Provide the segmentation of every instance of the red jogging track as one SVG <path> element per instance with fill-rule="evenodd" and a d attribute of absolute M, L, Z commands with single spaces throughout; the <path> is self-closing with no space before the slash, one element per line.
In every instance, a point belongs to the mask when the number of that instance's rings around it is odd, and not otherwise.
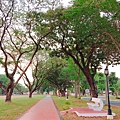
<path fill-rule="evenodd" d="M 50 96 L 46 96 L 45 98 L 41 100 L 30 109 L 24 114 L 20 117 L 16 120 L 62 120 L 60 117 L 58 112 L 52 99 Z"/>

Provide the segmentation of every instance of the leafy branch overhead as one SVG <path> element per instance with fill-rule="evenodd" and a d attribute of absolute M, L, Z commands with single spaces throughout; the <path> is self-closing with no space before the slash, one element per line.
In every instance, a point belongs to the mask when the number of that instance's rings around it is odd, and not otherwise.
<path fill-rule="evenodd" d="M 75 0 L 73 6 L 70 7 L 66 9 L 62 8 L 56 8 L 55 10 L 51 10 L 46 13 L 45 13 L 44 17 L 45 21 L 47 21 L 46 25 L 51 25 L 56 27 L 52 30 L 52 34 L 48 34 L 46 41 L 50 41 L 45 43 L 48 43 L 55 44 L 53 45 L 57 47 L 53 47 L 51 55 L 63 56 L 66 57 L 70 56 L 83 72 L 85 75 L 91 88 L 91 89 L 95 90 L 95 87 L 93 77 L 96 73 L 97 69 L 101 68 L 101 63 L 107 64 L 105 63 L 108 62 L 108 64 L 113 64 L 111 65 L 119 64 L 120 56 L 120 51 L 119 53 L 120 45 L 119 47 L 120 41 L 119 26 L 117 29 L 115 25 L 116 25 L 115 21 L 118 20 L 119 22 L 119 15 L 116 16 L 116 13 L 120 10 L 118 2 L 112 0 L 108 1 L 109 0 L 103 1 L 91 1 L 93 0 L 88 1 L 84 0 L 84 2 L 81 0 Z M 114 6 L 114 9 L 111 7 Z M 109 4 L 109 6 L 105 5 Z"/>

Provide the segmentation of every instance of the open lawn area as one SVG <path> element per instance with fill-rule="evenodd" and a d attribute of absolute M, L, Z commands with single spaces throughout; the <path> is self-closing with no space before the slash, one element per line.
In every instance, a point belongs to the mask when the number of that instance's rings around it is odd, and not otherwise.
<path fill-rule="evenodd" d="M 66 110 L 71 108 L 69 107 L 88 107 L 87 104 L 88 101 L 87 101 L 80 99 L 79 99 L 72 97 L 69 96 L 69 100 L 66 100 L 66 97 L 61 97 L 61 98 L 53 96 L 54 97 L 52 97 L 59 111 L 61 111 Z M 107 118 L 105 117 L 90 117 L 92 118 L 84 117 L 79 117 L 74 113 L 69 112 L 67 111 L 65 115 L 61 116 L 65 119 L 63 120 L 107 120 Z M 114 117 L 114 120 L 120 120 L 120 107 L 115 106 L 111 106 L 112 112 L 113 112 L 117 115 Z M 104 109 L 107 110 L 107 106 L 104 106 Z M 86 112 L 87 114 L 87 111 Z"/>
<path fill-rule="evenodd" d="M 33 95 L 33 96 L 32 98 L 28 98 L 28 96 L 26 95 L 13 95 L 12 97 L 12 101 L 11 103 L 7 103 L 3 102 L 5 101 L 5 96 L 0 96 L 0 120 L 14 120 L 18 117 L 20 116 L 27 110 L 45 96 L 37 95 Z"/>
<path fill-rule="evenodd" d="M 30 108 L 40 100 L 46 96 L 37 95 L 33 95 L 33 98 L 28 98 L 28 95 L 13 95 L 12 97 L 12 101 L 11 103 L 7 103 L 3 102 L 5 101 L 5 96 L 0 96 L 0 120 L 15 120 Z M 79 99 L 72 97 L 69 96 L 69 100 L 66 100 L 66 97 L 62 97 L 60 98 L 56 96 L 52 96 L 53 99 L 59 111 L 67 110 L 71 108 L 69 107 L 88 107 L 87 104 L 88 101 L 80 99 Z M 72 113 L 67 111 L 65 112 L 67 113 L 62 116 L 64 120 L 97 120 L 95 119 L 100 120 L 107 120 L 107 118 L 105 117 L 90 117 L 92 118 L 84 117 L 79 117 L 74 113 Z M 112 111 L 117 115 L 114 118 L 114 120 L 120 120 L 120 107 L 112 106 L 111 107 Z M 107 110 L 107 106 L 104 106 L 104 109 Z"/>

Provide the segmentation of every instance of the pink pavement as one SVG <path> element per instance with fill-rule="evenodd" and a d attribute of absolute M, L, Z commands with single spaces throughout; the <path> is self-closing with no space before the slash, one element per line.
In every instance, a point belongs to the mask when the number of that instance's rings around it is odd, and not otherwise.
<path fill-rule="evenodd" d="M 50 96 L 46 96 L 45 98 L 41 100 L 30 109 L 18 119 L 16 120 L 61 120 L 61 119 L 56 108 L 52 99 Z"/>

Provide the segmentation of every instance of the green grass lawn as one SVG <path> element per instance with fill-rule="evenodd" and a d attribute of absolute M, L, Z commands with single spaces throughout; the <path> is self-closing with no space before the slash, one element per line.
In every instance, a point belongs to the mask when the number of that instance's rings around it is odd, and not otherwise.
<path fill-rule="evenodd" d="M 5 96 L 0 96 L 0 120 L 14 120 L 18 117 L 20 116 L 32 106 L 38 102 L 38 101 L 44 97 L 46 96 L 37 95 L 33 95 L 33 96 L 32 98 L 28 98 L 28 96 L 26 95 L 22 95 L 16 96 L 16 95 L 12 97 L 12 101 L 11 103 L 7 103 L 3 102 L 5 101 Z"/>
<path fill-rule="evenodd" d="M 112 100 L 116 100 L 120 101 L 120 96 L 118 96 L 118 100 L 115 96 L 110 96 L 111 101 Z"/>
<path fill-rule="evenodd" d="M 28 98 L 28 96 L 26 95 L 22 95 L 16 96 L 15 94 L 12 98 L 12 102 L 11 103 L 7 103 L 3 102 L 5 101 L 5 96 L 0 96 L 0 120 L 15 120 L 20 116 L 26 111 L 30 108 L 40 100 L 46 96 L 36 95 L 34 95 L 33 98 Z M 53 99 L 59 111 L 66 110 L 70 108 L 71 107 L 88 107 L 87 105 L 87 101 L 80 99 L 79 99 L 72 97 L 69 96 L 69 100 L 65 100 L 67 99 L 64 97 L 59 98 L 56 96 L 52 96 Z M 88 118 L 78 117 L 73 114 L 68 114 L 64 116 L 63 115 L 64 120 L 95 120 L 96 118 L 95 119 L 91 118 L 93 119 Z M 112 111 L 118 115 L 115 118 L 114 116 L 114 120 L 120 120 L 120 107 L 112 106 L 111 107 Z M 102 118 L 96 120 L 106 120 L 106 118 L 104 118 L 100 119 Z M 107 106 L 104 106 L 104 109 L 107 109 Z"/>
<path fill-rule="evenodd" d="M 70 108 L 71 107 L 87 107 L 87 101 L 80 99 L 75 98 L 71 96 L 71 98 L 69 95 L 69 100 L 66 100 L 66 97 L 59 97 L 61 98 L 54 96 L 52 96 L 52 97 L 55 102 L 57 106 L 59 111 L 65 110 Z"/>
<path fill-rule="evenodd" d="M 59 97 L 56 96 L 54 96 L 52 97 L 59 111 L 70 109 L 70 107 L 88 107 L 87 104 L 88 101 L 72 97 L 69 96 L 69 100 L 66 100 L 66 97 L 57 98 Z M 94 118 L 80 117 L 79 117 L 76 115 L 72 113 L 66 113 L 68 114 L 61 116 L 65 119 L 63 120 L 97 120 L 95 119 L 100 120 L 107 120 L 106 117 L 101 117 L 103 118 L 99 117 L 101 118 L 96 117 L 98 118 L 94 117 L 96 118 L 92 117 Z M 115 106 L 111 106 L 112 112 L 113 112 L 117 115 L 114 117 L 114 120 L 120 120 L 120 107 Z M 103 106 L 105 107 L 103 109 L 107 110 L 107 106 Z"/>

